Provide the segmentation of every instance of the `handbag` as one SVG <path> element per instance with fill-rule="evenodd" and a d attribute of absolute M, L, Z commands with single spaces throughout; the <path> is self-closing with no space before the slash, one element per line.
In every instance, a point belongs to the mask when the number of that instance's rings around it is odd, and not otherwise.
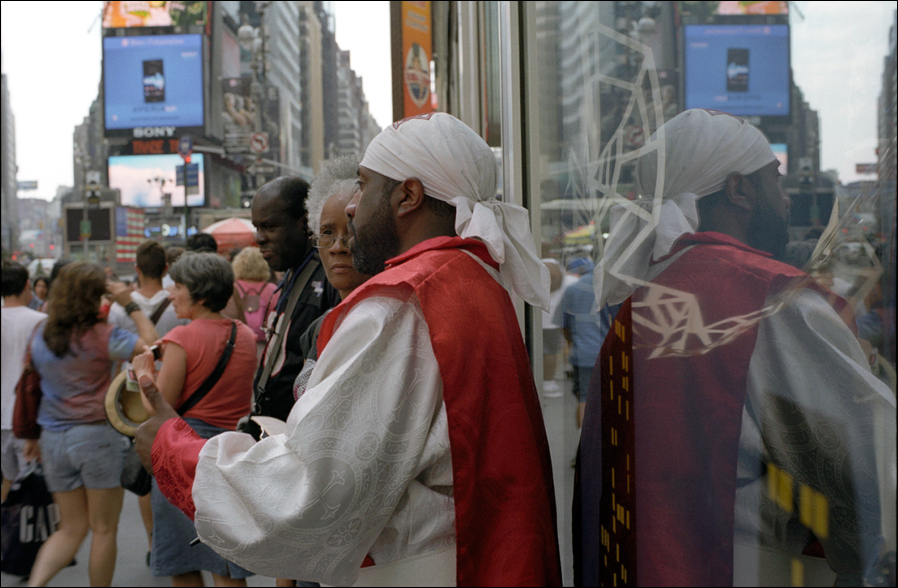
<path fill-rule="evenodd" d="M 26 352 L 23 372 L 16 386 L 13 420 L 13 432 L 16 438 L 35 440 L 40 438 L 41 428 L 37 423 L 37 417 L 42 395 L 40 384 L 40 376 L 36 370 L 31 359 L 31 346 L 29 342 Z"/>
<path fill-rule="evenodd" d="M 136 452 L 133 437 L 129 450 L 125 458 L 120 479 L 122 487 L 142 497 L 150 492 L 152 484 L 150 475 L 143 466 Z M 230 358 L 235 344 L 237 328 L 236 323 L 232 321 L 230 337 L 220 358 L 214 370 L 188 400 L 183 403 L 177 410 L 178 415 L 182 416 L 199 402 L 214 386 L 220 378 Z"/>
<path fill-rule="evenodd" d="M 152 481 L 152 477 L 143 466 L 135 449 L 134 439 L 131 438 L 130 447 L 124 458 L 122 470 L 120 477 L 120 483 L 123 488 L 130 491 L 139 496 L 145 496 L 151 491 Z"/>
<path fill-rule="evenodd" d="M 14 482 L 7 497 L 0 510 L 0 551 L 2 551 L 2 562 L 0 568 L 5 573 L 17 576 L 27 577 L 30 573 L 38 552 L 43 543 L 56 529 L 59 520 L 58 511 L 46 486 L 40 464 L 35 460 L 26 465 Z"/>

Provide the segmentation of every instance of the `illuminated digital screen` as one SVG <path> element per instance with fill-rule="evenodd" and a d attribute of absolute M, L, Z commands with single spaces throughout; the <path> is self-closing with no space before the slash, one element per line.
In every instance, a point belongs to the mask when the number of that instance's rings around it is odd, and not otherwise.
<path fill-rule="evenodd" d="M 187 26 L 196 25 L 205 25 L 207 20 L 208 4 L 205 0 L 183 0 L 179 2 L 166 2 L 132 1 L 108 1 L 104 2 L 102 25 L 104 29 L 115 28 Z"/>
<path fill-rule="evenodd" d="M 110 187 L 119 189 L 121 194 L 121 205 L 130 207 L 157 208 L 163 206 L 163 194 L 171 193 L 171 205 L 176 208 L 184 205 L 185 189 L 176 179 L 176 169 L 185 163 L 179 155 L 162 154 L 164 155 L 137 155 L 109 156 L 108 161 L 108 174 Z M 187 195 L 187 206 L 205 206 L 204 177 L 204 156 L 195 152 L 191 157 L 191 164 L 198 164 L 198 194 Z"/>
<path fill-rule="evenodd" d="M 128 130 L 140 127 L 153 127 L 202 128 L 204 123 L 203 68 L 202 35 L 158 35 L 147 36 L 107 37 L 103 39 L 103 59 L 105 126 L 107 131 Z"/>
<path fill-rule="evenodd" d="M 780 164 L 778 168 L 779 173 L 784 176 L 788 174 L 788 145 L 784 143 L 771 143 L 770 146 L 776 158 Z"/>
<path fill-rule="evenodd" d="M 696 108 L 714 109 L 742 116 L 788 116 L 790 112 L 789 69 L 789 25 L 689 25 L 685 27 L 685 104 L 687 109 Z"/>

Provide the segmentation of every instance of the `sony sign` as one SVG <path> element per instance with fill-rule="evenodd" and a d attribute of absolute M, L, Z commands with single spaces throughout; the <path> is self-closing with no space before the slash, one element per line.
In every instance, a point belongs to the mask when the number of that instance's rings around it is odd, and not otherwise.
<path fill-rule="evenodd" d="M 173 137 L 176 127 L 170 126 L 165 127 L 139 127 L 133 129 L 133 134 L 135 138 L 158 138 Z"/>

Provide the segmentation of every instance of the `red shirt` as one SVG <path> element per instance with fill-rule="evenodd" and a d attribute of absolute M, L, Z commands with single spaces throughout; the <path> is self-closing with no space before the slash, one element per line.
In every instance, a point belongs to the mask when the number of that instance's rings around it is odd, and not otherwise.
<path fill-rule="evenodd" d="M 256 338 L 251 328 L 239 321 L 234 349 L 221 377 L 211 391 L 185 415 L 228 430 L 234 430 L 239 419 L 250 412 L 252 400 L 252 382 L 256 367 Z M 230 335 L 232 319 L 196 319 L 185 325 L 174 328 L 162 338 L 165 343 L 175 343 L 186 351 L 187 371 L 183 390 L 174 406 L 176 410 L 193 394 L 213 371 L 223 352 Z"/>

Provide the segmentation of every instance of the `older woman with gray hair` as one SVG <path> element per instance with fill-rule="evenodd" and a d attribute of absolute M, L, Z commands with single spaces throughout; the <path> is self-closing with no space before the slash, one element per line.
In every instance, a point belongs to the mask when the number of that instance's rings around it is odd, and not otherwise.
<path fill-rule="evenodd" d="M 309 225 L 314 243 L 318 250 L 328 281 L 338 292 L 342 300 L 357 287 L 366 281 L 370 276 L 359 272 L 354 268 L 348 244 L 350 235 L 345 208 L 357 190 L 357 171 L 361 157 L 357 155 L 337 157 L 326 164 L 312 182 L 306 204 Z M 294 397 L 301 395 L 317 359 L 317 336 L 326 313 L 311 324 L 300 340 L 305 362 L 294 383 Z"/>
<path fill-rule="evenodd" d="M 183 254 L 168 270 L 175 284 L 169 289 L 172 305 L 179 319 L 191 319 L 189 324 L 172 329 L 159 342 L 162 349 L 161 367 L 157 375 L 152 353 L 148 351 L 134 359 L 134 369 L 150 370 L 161 393 L 175 409 L 182 407 L 213 373 L 229 342 L 233 337 L 233 350 L 220 376 L 205 396 L 181 416 L 201 437 L 210 438 L 222 432 L 234 430 L 238 419 L 250 411 L 252 398 L 252 384 L 256 363 L 255 333 L 245 324 L 224 317 L 221 313 L 233 293 L 234 274 L 229 263 L 216 253 L 188 253 Z M 172 576 L 173 586 L 203 586 L 201 569 L 212 573 L 216 586 L 246 585 L 245 578 L 251 574 L 201 545 L 188 547 L 196 535 L 193 523 L 160 493 L 154 481 L 151 498 L 154 523 L 151 570 L 155 576 Z"/>

